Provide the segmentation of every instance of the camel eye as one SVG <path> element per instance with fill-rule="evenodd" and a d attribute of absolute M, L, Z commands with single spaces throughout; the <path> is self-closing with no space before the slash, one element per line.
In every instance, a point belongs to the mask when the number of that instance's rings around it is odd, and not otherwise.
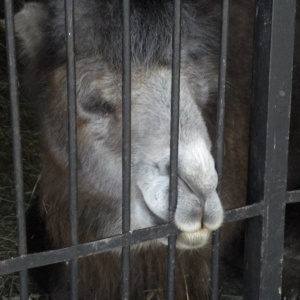
<path fill-rule="evenodd" d="M 114 106 L 109 103 L 97 95 L 91 95 L 84 100 L 82 104 L 83 109 L 88 113 L 96 114 L 100 114 L 104 116 L 107 116 L 113 113 L 114 113 L 115 109 Z"/>

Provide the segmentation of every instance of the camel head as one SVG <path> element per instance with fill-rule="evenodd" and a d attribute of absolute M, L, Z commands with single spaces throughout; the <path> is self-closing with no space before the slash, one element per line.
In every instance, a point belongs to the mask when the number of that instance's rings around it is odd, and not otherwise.
<path fill-rule="evenodd" d="M 99 236 L 106 236 L 121 233 L 122 181 L 122 68 L 107 63 L 100 53 L 86 57 L 78 55 L 76 61 L 77 132 L 78 154 L 78 170 L 79 210 L 85 211 L 86 200 L 90 197 L 95 198 L 94 205 L 104 207 L 99 214 Z M 202 111 L 208 101 L 210 86 L 214 84 L 217 78 L 208 64 L 191 61 L 182 49 L 180 97 L 178 172 L 178 199 L 173 223 L 178 229 L 177 248 L 188 249 L 202 247 L 208 242 L 211 232 L 221 226 L 223 219 L 223 209 L 216 190 L 218 179 L 211 150 L 212 146 Z M 163 224 L 169 222 L 169 187 L 171 100 L 171 64 L 155 64 L 146 66 L 133 62 L 132 67 L 132 87 L 131 91 L 132 103 L 132 135 L 131 146 L 132 150 L 131 179 L 131 230 Z M 67 90 L 66 65 L 64 62 L 44 71 L 36 67 L 35 73 L 42 80 L 38 92 L 41 110 L 41 135 L 47 149 L 46 153 L 61 172 L 60 176 L 67 176 L 68 159 L 67 106 Z M 16 17 L 16 30 L 22 46 L 22 53 L 31 67 L 36 64 L 34 53 L 43 58 L 43 33 L 42 20 L 47 14 L 41 4 L 28 4 Z M 37 39 L 32 39 L 32 31 L 39 35 Z M 167 240 L 164 238 L 159 241 L 165 244 Z M 42 175 L 47 177 L 47 169 Z"/>

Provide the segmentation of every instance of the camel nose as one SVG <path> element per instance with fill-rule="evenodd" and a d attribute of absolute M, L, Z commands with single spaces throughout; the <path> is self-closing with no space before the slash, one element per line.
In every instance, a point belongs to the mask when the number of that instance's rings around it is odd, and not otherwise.
<path fill-rule="evenodd" d="M 185 232 L 194 232 L 205 227 L 210 230 L 215 230 L 220 226 L 223 220 L 223 210 L 219 196 L 216 192 L 216 188 L 218 183 L 218 177 L 215 168 L 214 160 L 209 150 L 204 144 L 199 142 L 197 147 L 183 147 L 179 150 L 178 171 L 178 193 L 177 208 L 175 214 L 175 223 L 179 229 Z"/>
<path fill-rule="evenodd" d="M 197 147 L 182 147 L 179 152 L 178 169 L 178 175 L 197 196 L 206 199 L 213 192 L 215 191 L 218 183 L 218 177 L 215 168 L 215 163 L 213 158 L 209 150 L 205 144 L 199 142 Z"/>
<path fill-rule="evenodd" d="M 223 209 L 218 195 L 215 190 L 208 194 L 202 190 L 197 186 L 198 193 L 194 193 L 194 191 L 190 188 L 188 184 L 179 177 L 178 180 L 178 194 L 177 205 L 174 218 L 174 222 L 179 229 L 184 232 L 196 232 L 200 230 L 205 228 L 209 230 L 214 230 L 218 228 L 221 224 L 223 220 Z"/>
<path fill-rule="evenodd" d="M 207 195 L 203 194 L 199 196 L 194 193 L 190 188 L 188 188 L 186 183 L 179 178 L 178 191 L 177 205 L 174 218 L 174 223 L 181 231 L 186 232 L 196 232 L 200 230 L 205 228 L 211 231 L 215 230 L 221 226 L 223 219 L 224 214 L 220 199 L 216 191 L 213 191 Z"/>
<path fill-rule="evenodd" d="M 179 167 L 177 171 L 178 179 L 178 184 L 183 183 L 198 197 L 204 199 L 208 197 L 216 188 L 218 181 L 218 177 L 214 167 L 214 163 L 212 157 L 208 158 L 212 161 L 209 168 L 203 168 L 203 164 L 202 164 L 195 160 L 193 162 L 189 161 L 184 157 L 180 156 L 178 162 Z M 169 157 L 165 157 L 157 163 L 157 167 L 161 176 L 170 176 L 170 161 Z"/>

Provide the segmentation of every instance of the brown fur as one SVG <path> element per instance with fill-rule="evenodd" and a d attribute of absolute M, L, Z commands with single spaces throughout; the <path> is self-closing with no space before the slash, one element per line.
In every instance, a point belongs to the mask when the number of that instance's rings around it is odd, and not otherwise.
<path fill-rule="evenodd" d="M 225 147 L 224 170 L 222 184 L 223 189 L 222 193 L 223 203 L 227 209 L 244 205 L 246 196 L 247 158 L 248 144 L 249 105 L 249 97 L 248 93 L 251 82 L 251 63 L 249 58 L 246 64 L 242 64 L 234 58 L 241 56 L 251 58 L 251 30 L 246 34 L 242 34 L 239 38 L 240 44 L 233 43 L 237 37 L 235 32 L 230 38 L 228 77 L 229 86 L 226 107 Z M 45 152 L 43 161 L 44 169 L 40 190 L 42 197 L 41 206 L 47 226 L 47 231 L 51 233 L 51 238 L 55 246 L 59 247 L 68 245 L 69 222 L 68 218 L 69 204 L 64 198 L 68 195 L 67 169 L 57 166 L 50 153 Z M 131 258 L 131 299 L 165 299 L 167 283 L 166 254 L 166 247 L 154 244 L 149 248 L 132 251 Z M 80 272 L 80 298 L 85 299 L 92 297 L 99 299 L 118 299 L 120 295 L 120 254 L 111 252 L 97 255 L 79 260 Z M 210 246 L 205 249 L 177 253 L 176 299 L 205 299 L 208 295 Z M 104 210 L 109 214 L 109 207 L 99 205 L 99 199 L 87 194 L 81 194 L 79 188 L 79 242 L 88 242 L 98 238 L 96 229 L 99 224 L 95 224 L 92 220 Z M 227 224 L 222 231 L 223 251 L 228 251 L 228 245 L 236 235 L 238 224 Z M 231 24 L 233 28 L 240 26 L 249 27 L 240 23 L 250 22 L 250 16 L 242 13 L 238 15 L 233 10 L 240 9 L 233 6 Z M 212 140 L 214 139 L 215 125 L 215 108 L 211 107 L 207 112 Z M 66 284 L 62 284 L 63 287 L 54 293 L 54 299 L 65 299 L 68 289 Z M 84 121 L 79 121 L 78 132 L 78 140 L 85 139 Z M 56 76 L 58 86 L 51 90 L 56 93 L 60 90 L 61 81 L 64 77 L 60 75 Z M 63 269 L 67 272 L 68 267 L 64 264 Z M 236 252 L 232 248 L 231 255 Z M 65 113 L 65 107 L 60 110 Z"/>
<path fill-rule="evenodd" d="M 252 59 L 252 24 L 253 16 L 250 1 L 236 1 L 231 6 L 228 67 L 228 81 L 226 110 L 223 175 L 222 180 L 222 203 L 226 209 L 238 207 L 245 205 L 247 180 L 248 137 L 249 131 Z M 69 234 L 68 173 L 66 152 L 67 118 L 66 103 L 62 99 L 66 98 L 64 65 L 60 67 L 52 66 L 45 76 L 42 70 L 31 70 L 44 88 L 39 94 L 42 99 L 43 106 L 40 110 L 43 127 L 42 132 L 50 131 L 50 136 L 57 136 L 60 151 L 53 151 L 52 140 L 45 134 L 42 138 L 43 149 L 42 160 L 43 169 L 39 192 L 40 198 L 39 207 L 51 248 L 67 247 L 70 243 Z M 133 247 L 131 253 L 131 299 L 165 299 L 167 284 L 166 247 L 155 240 L 144 247 Z M 118 224 L 118 218 L 113 211 L 120 203 L 113 197 L 90 188 L 89 182 L 85 181 L 79 165 L 79 178 L 78 213 L 79 242 L 83 243 L 120 233 L 120 228 L 107 228 L 106 216 L 110 216 L 110 224 Z M 85 258 L 79 259 L 79 299 L 120 299 L 120 252 L 112 251 Z M 195 250 L 177 251 L 175 299 L 206 299 L 208 292 L 210 265 L 210 246 Z M 66 263 L 59 266 L 59 273 L 51 274 L 50 287 L 53 299 L 66 299 L 69 295 L 68 275 L 70 266 Z M 78 63 L 77 68 L 77 76 L 91 72 L 91 78 L 105 85 L 110 94 L 114 95 L 115 90 L 120 91 L 120 68 L 106 70 L 114 79 L 113 83 L 107 81 L 92 70 L 87 70 L 84 63 Z M 228 224 L 223 227 L 221 245 L 225 258 L 236 257 L 236 253 L 234 241 L 241 229 L 239 224 Z M 112 108 L 116 113 L 110 124 L 116 134 L 111 138 L 106 136 L 98 137 L 107 140 L 108 145 L 114 145 L 114 151 L 120 156 L 120 127 L 117 119 L 120 118 L 121 103 L 115 96 L 112 101 Z M 215 129 L 216 112 L 215 101 L 207 105 L 199 104 L 205 118 L 211 140 L 215 140 Z M 79 146 L 88 144 L 89 134 L 88 122 L 82 116 L 77 119 L 78 142 Z M 212 59 L 203 70 L 210 70 L 206 76 L 212 87 L 216 85 L 217 62 Z M 88 87 L 84 79 L 80 79 L 79 86 L 83 91 Z M 83 161 L 88 161 L 90 148 L 83 152 Z M 189 70 L 189 66 L 182 69 L 184 76 Z M 168 59 L 164 57 L 164 64 L 168 65 Z M 147 72 L 152 73 L 151 68 L 147 66 Z M 54 101 L 44 101 L 48 99 L 57 99 Z M 111 188 L 119 189 L 119 185 Z M 76 90 L 79 95 L 82 91 Z"/>

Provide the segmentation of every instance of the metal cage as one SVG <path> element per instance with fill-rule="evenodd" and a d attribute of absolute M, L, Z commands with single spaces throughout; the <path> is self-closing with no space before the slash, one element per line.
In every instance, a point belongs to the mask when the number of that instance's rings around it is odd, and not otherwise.
<path fill-rule="evenodd" d="M 280 299 L 280 295 L 284 234 L 285 203 L 300 202 L 300 191 L 287 192 L 286 186 L 287 170 L 287 163 L 275 164 L 281 160 L 287 162 L 290 109 L 292 86 L 292 74 L 296 1 L 268 0 L 256 0 L 254 55 L 253 90 L 252 110 L 257 113 L 251 115 L 250 158 L 248 184 L 248 206 L 227 211 L 224 222 L 232 222 L 247 219 L 246 242 L 245 299 Z M 28 299 L 27 276 L 27 269 L 65 261 L 71 262 L 71 290 L 72 299 L 77 299 L 77 259 L 109 250 L 116 247 L 122 247 L 122 299 L 129 299 L 130 245 L 165 236 L 169 236 L 168 257 L 168 299 L 173 299 L 174 292 L 176 228 L 170 223 L 152 228 L 130 231 L 130 168 L 131 159 L 130 148 L 130 100 L 131 96 L 130 35 L 130 0 L 123 0 L 123 191 L 123 234 L 79 245 L 77 238 L 77 215 L 76 134 L 74 31 L 74 5 L 72 0 L 65 0 L 66 13 L 68 92 L 69 114 L 69 158 L 71 243 L 70 247 L 39 253 L 27 254 L 21 147 L 15 46 L 13 0 L 5 0 L 6 29 L 13 136 L 13 150 L 18 228 L 19 256 L 0 261 L 0 275 L 19 271 L 21 280 L 21 299 Z M 181 0 L 174 0 L 172 87 L 171 163 L 170 188 L 170 219 L 175 211 L 177 192 L 177 169 L 180 61 L 180 22 Z M 225 106 L 227 41 L 229 0 L 224 0 L 222 7 L 222 30 L 220 60 L 217 146 L 216 161 L 217 169 L 220 179 L 222 174 L 223 140 Z M 219 235 L 217 231 L 213 234 L 212 263 L 211 299 L 218 299 L 219 245 Z"/>

